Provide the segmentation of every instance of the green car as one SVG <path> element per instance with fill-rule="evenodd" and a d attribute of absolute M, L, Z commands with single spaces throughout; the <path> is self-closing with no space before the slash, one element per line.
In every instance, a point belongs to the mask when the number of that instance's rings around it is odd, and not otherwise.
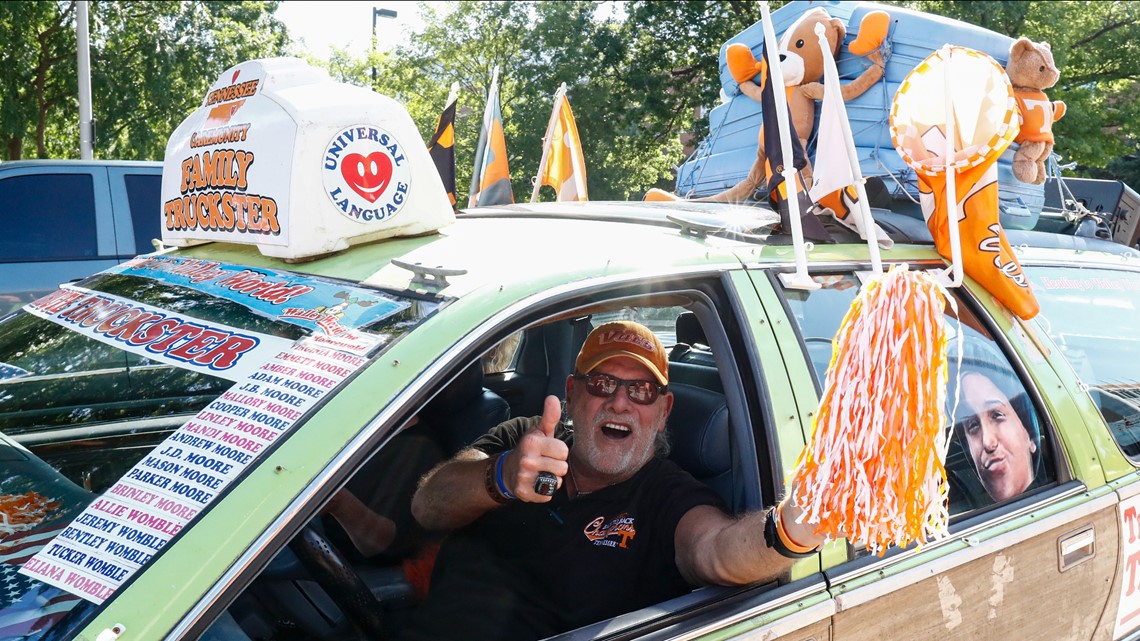
<path fill-rule="evenodd" d="M 436 233 L 365 243 L 303 263 L 264 256 L 252 246 L 218 242 L 146 255 L 49 294 L 0 322 L 0 562 L 0 639 L 397 639 L 431 587 L 432 550 L 447 533 L 424 531 L 411 516 L 410 501 L 419 477 L 509 417 L 538 415 L 546 395 L 563 395 L 579 348 L 590 329 L 610 320 L 635 320 L 652 329 L 669 351 L 672 460 L 715 491 L 731 512 L 742 513 L 774 505 L 810 431 L 840 322 L 869 273 L 868 250 L 853 234 L 836 228 L 837 244 L 815 246 L 807 264 L 819 290 L 790 289 L 793 249 L 754 220 L 760 209 L 722 205 L 593 202 L 483 208 L 462 213 Z M 1042 306 L 1038 318 L 1021 322 L 969 279 L 946 309 L 952 351 L 962 348 L 961 377 L 951 377 L 948 461 L 950 532 L 946 538 L 876 556 L 840 540 L 801 560 L 778 582 L 737 587 L 701 587 L 674 599 L 567 632 L 557 639 L 1136 639 L 1140 625 L 1140 437 L 1140 343 L 1134 328 L 1140 301 L 1140 253 L 1112 243 L 1014 231 L 1009 235 Z M 982 424 L 993 418 L 1020 422 L 1032 457 L 1025 483 L 996 483 L 989 472 L 1010 462 L 987 457 Z M 876 210 L 876 219 L 896 242 L 882 260 L 923 270 L 945 267 L 920 221 Z M 345 489 L 395 527 L 382 546 L 359 546 L 337 511 Z M 972 388 L 998 389 L 1009 403 L 973 412 Z M 744 216 L 749 231 L 710 230 Z"/>

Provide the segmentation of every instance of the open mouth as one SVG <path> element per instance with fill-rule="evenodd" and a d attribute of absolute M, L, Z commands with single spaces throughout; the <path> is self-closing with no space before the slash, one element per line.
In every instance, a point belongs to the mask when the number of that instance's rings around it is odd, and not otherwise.
<path fill-rule="evenodd" d="M 604 423 L 601 427 L 601 431 L 604 436 L 610 439 L 618 440 L 622 440 L 629 437 L 632 433 L 632 431 L 629 426 L 615 423 Z"/>

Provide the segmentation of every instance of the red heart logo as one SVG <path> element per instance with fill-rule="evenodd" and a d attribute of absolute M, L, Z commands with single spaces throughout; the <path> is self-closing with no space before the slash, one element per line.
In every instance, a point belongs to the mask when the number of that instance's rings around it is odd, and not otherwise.
<path fill-rule="evenodd" d="M 392 174 L 392 161 L 384 152 L 377 151 L 366 156 L 356 153 L 346 155 L 341 165 L 341 173 L 348 186 L 361 196 L 370 202 L 376 202 L 384 192 L 390 182 Z"/>

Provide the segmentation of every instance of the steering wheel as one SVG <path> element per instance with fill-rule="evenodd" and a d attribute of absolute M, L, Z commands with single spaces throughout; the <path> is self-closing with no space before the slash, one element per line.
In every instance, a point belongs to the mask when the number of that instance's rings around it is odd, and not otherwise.
<path fill-rule="evenodd" d="M 288 544 L 302 564 L 312 575 L 314 580 L 327 592 L 330 597 L 365 634 L 369 639 L 382 639 L 385 635 L 382 628 L 381 605 L 356 571 L 325 537 L 309 524 Z"/>

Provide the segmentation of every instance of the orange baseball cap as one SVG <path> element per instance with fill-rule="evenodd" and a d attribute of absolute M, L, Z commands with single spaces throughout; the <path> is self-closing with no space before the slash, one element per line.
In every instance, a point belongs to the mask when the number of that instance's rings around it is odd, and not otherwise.
<path fill-rule="evenodd" d="M 586 375 L 606 360 L 622 356 L 632 358 L 645 365 L 662 385 L 668 385 L 668 359 L 664 346 L 652 331 L 641 324 L 629 321 L 619 321 L 604 324 L 594 329 L 586 339 L 575 363 L 576 372 Z"/>

